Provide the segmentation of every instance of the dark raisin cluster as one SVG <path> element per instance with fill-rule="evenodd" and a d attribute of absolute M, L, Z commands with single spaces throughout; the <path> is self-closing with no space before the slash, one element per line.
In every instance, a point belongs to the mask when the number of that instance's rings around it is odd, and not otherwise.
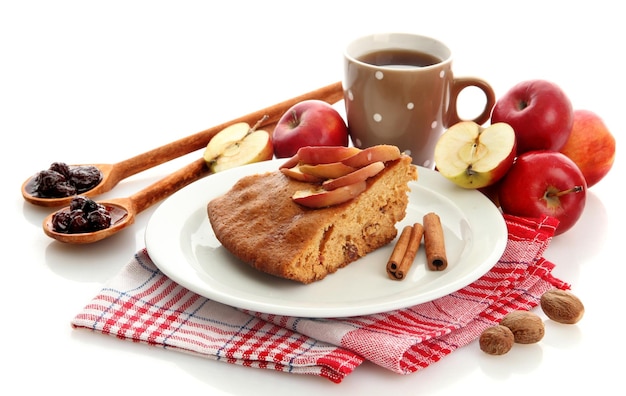
<path fill-rule="evenodd" d="M 89 165 L 71 167 L 64 163 L 60 162 L 55 162 L 46 170 L 41 171 L 36 175 L 32 193 L 43 198 L 61 198 L 83 193 L 95 187 L 102 180 L 102 174 L 97 167 Z"/>
<path fill-rule="evenodd" d="M 110 227 L 111 223 L 111 216 L 106 207 L 84 196 L 77 196 L 72 199 L 69 208 L 56 212 L 52 219 L 52 224 L 54 231 L 67 234 L 74 233 L 83 233 L 96 231 Z"/>

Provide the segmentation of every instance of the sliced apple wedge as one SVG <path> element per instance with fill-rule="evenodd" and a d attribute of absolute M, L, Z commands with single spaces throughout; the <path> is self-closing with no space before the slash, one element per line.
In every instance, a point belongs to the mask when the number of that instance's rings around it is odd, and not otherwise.
<path fill-rule="evenodd" d="M 354 168 L 361 168 L 375 162 L 383 162 L 392 161 L 400 158 L 402 154 L 397 146 L 389 145 L 376 145 L 361 150 L 357 153 L 341 161 L 345 164 Z"/>
<path fill-rule="evenodd" d="M 218 172 L 235 167 L 252 163 L 271 159 L 273 156 L 273 147 L 270 134 L 266 131 L 253 129 L 246 123 L 236 123 L 225 128 L 213 137 L 208 144 L 203 154 L 203 157 L 210 169 L 214 172 Z"/>
<path fill-rule="evenodd" d="M 337 146 L 306 146 L 301 148 L 300 148 L 296 154 L 300 163 L 312 165 L 325 164 L 339 162 L 360 152 L 361 150 L 355 147 Z"/>
<path fill-rule="evenodd" d="M 369 177 L 373 177 L 385 168 L 384 162 L 378 161 L 365 166 L 338 178 L 325 180 L 322 184 L 322 187 L 326 190 L 334 190 L 338 188 L 357 183 L 362 181 L 366 181 Z"/>
<path fill-rule="evenodd" d="M 332 190 L 327 190 L 320 188 L 313 188 L 309 190 L 300 190 L 295 192 L 292 197 L 295 202 L 303 206 L 315 209 L 323 208 L 336 205 L 347 202 L 353 199 L 366 190 L 366 181 L 361 181 L 356 183 L 348 185 Z"/>
<path fill-rule="evenodd" d="M 296 154 L 284 162 L 279 168 L 279 169 L 288 168 L 293 168 L 298 165 L 299 165 L 300 161 L 300 159 L 297 153 Z"/>
<path fill-rule="evenodd" d="M 356 169 L 346 165 L 341 162 L 332 162 L 334 163 L 311 165 L 307 164 L 303 164 L 299 166 L 299 170 L 303 173 L 317 177 L 321 179 L 335 179 L 346 175 L 356 170 Z"/>
<path fill-rule="evenodd" d="M 279 170 L 285 175 L 295 180 L 312 183 L 322 182 L 324 179 L 311 174 L 303 173 L 300 168 L 302 167 L 297 165 L 292 167 L 288 168 L 281 167 Z"/>
<path fill-rule="evenodd" d="M 443 133 L 435 146 L 434 159 L 437 170 L 445 177 L 461 187 L 477 189 L 486 187 L 495 183 L 503 177 L 513 164 L 516 154 L 517 143 L 514 130 L 510 125 L 502 122 L 493 124 L 485 128 L 472 121 L 462 121 L 452 126 Z"/>

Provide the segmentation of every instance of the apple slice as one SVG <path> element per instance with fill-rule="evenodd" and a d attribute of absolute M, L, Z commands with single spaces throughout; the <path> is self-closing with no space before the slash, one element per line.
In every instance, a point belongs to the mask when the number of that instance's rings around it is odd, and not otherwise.
<path fill-rule="evenodd" d="M 300 164 L 300 159 L 297 153 L 292 157 L 290 158 L 282 164 L 279 168 L 279 169 L 288 168 L 293 168 Z"/>
<path fill-rule="evenodd" d="M 397 146 L 389 145 L 376 145 L 361 150 L 357 153 L 341 161 L 345 164 L 355 168 L 360 168 L 375 162 L 385 162 L 395 160 L 401 157 L 402 154 Z"/>
<path fill-rule="evenodd" d="M 443 133 L 435 146 L 434 155 L 435 165 L 440 174 L 461 187 L 469 189 L 477 189 L 486 187 L 495 183 L 503 177 L 511 167 L 516 157 L 516 137 L 515 132 L 509 124 L 501 122 L 493 124 L 485 128 L 472 121 L 462 121 L 452 126 Z"/>
<path fill-rule="evenodd" d="M 369 177 L 373 177 L 385 168 L 384 162 L 377 161 L 356 170 L 344 176 L 334 179 L 328 179 L 322 183 L 322 187 L 327 190 L 334 190 L 341 187 L 363 181 L 366 181 Z"/>
<path fill-rule="evenodd" d="M 361 194 L 366 188 L 366 181 L 361 181 L 356 183 L 344 186 L 330 191 L 324 189 L 318 188 L 307 190 L 300 190 L 295 192 L 292 197 L 295 202 L 303 206 L 315 209 L 323 208 L 336 205 L 347 202 Z"/>
<path fill-rule="evenodd" d="M 304 173 L 300 170 L 301 166 L 297 165 L 296 166 L 288 168 L 281 167 L 279 170 L 285 175 L 295 180 L 312 183 L 317 183 L 322 181 L 325 179 L 310 174 Z"/>
<path fill-rule="evenodd" d="M 332 162 L 334 163 L 312 165 L 308 164 L 303 164 L 299 166 L 299 170 L 303 173 L 314 176 L 321 179 L 335 179 L 346 175 L 356 170 L 356 169 L 346 165 L 341 162 Z"/>
<path fill-rule="evenodd" d="M 273 156 L 273 147 L 270 134 L 267 131 L 250 128 L 247 123 L 236 123 L 225 128 L 213 137 L 207 146 L 204 152 L 203 157 L 212 172 L 218 172 L 235 167 L 247 164 L 271 159 Z"/>
<path fill-rule="evenodd" d="M 300 163 L 312 165 L 325 164 L 339 162 L 360 152 L 361 150 L 355 147 L 337 146 L 306 146 L 301 148 L 300 148 L 296 154 Z"/>

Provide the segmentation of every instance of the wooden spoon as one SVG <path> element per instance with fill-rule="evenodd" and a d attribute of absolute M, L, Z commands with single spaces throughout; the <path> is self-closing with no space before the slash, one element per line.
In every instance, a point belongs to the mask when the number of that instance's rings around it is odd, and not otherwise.
<path fill-rule="evenodd" d="M 89 244 L 107 238 L 121 231 L 134 223 L 136 215 L 154 204 L 171 195 L 182 188 L 210 174 L 211 172 L 204 159 L 200 158 L 188 165 L 127 198 L 120 198 L 98 202 L 110 211 L 112 223 L 110 227 L 95 232 L 79 233 L 61 233 L 54 231 L 52 220 L 55 214 L 60 211 L 69 210 L 69 206 L 58 210 L 45 218 L 43 222 L 43 229 L 45 234 L 61 242 L 73 244 Z"/>
<path fill-rule="evenodd" d="M 98 185 L 88 191 L 79 194 L 92 197 L 109 191 L 118 184 L 121 180 L 140 172 L 205 147 L 216 134 L 226 127 L 235 123 L 244 122 L 253 125 L 266 116 L 265 120 L 258 127 L 263 128 L 277 123 L 284 113 L 292 106 L 301 101 L 311 99 L 323 100 L 329 103 L 334 104 L 343 98 L 343 91 L 341 82 L 337 82 L 328 85 L 227 122 L 178 140 L 147 152 L 114 164 L 89 164 L 97 167 L 102 173 L 102 179 Z M 36 175 L 33 175 L 24 182 L 21 189 L 23 198 L 30 203 L 41 206 L 49 207 L 68 206 L 73 196 L 58 198 L 44 198 L 33 195 Z"/>

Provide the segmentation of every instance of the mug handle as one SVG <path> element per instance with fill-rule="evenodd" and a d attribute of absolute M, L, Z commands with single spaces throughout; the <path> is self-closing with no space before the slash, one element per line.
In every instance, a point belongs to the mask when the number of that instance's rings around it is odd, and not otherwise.
<path fill-rule="evenodd" d="M 495 92 L 488 82 L 478 78 L 466 77 L 459 78 L 455 78 L 451 89 L 450 106 L 450 113 L 447 127 L 455 124 L 463 120 L 458 116 L 457 99 L 460 93 L 466 88 L 472 86 L 479 88 L 485 95 L 486 101 L 484 109 L 478 116 L 471 120 L 481 125 L 490 119 L 492 109 L 495 104 L 496 100 Z"/>

